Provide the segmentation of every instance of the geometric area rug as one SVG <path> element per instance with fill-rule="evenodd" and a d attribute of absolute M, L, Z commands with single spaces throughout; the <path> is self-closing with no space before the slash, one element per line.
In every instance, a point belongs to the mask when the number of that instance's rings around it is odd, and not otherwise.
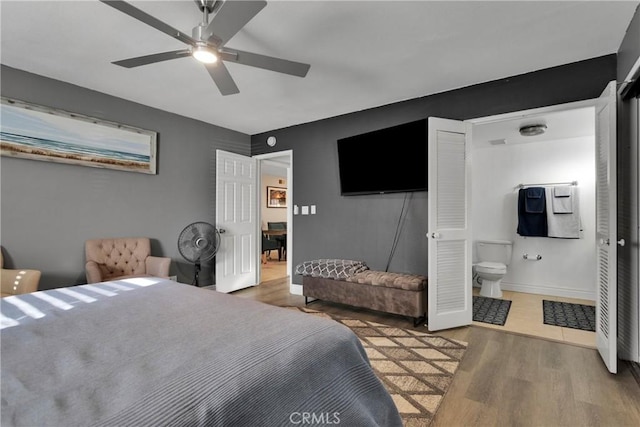
<path fill-rule="evenodd" d="M 366 352 L 374 371 L 389 392 L 403 420 L 405 426 L 425 426 L 430 423 L 448 388 L 467 348 L 466 342 L 442 337 L 419 331 L 391 326 L 369 321 L 345 318 L 302 307 L 285 307 L 318 316 L 332 319 L 350 328 L 359 338 Z"/>
<path fill-rule="evenodd" d="M 578 304 L 555 301 L 543 300 L 543 310 L 544 324 L 558 326 L 595 332 L 595 307 L 590 305 Z"/>
<path fill-rule="evenodd" d="M 493 298 L 478 296 L 473 296 L 473 321 L 486 323 L 503 326 L 506 322 L 512 301 Z"/>

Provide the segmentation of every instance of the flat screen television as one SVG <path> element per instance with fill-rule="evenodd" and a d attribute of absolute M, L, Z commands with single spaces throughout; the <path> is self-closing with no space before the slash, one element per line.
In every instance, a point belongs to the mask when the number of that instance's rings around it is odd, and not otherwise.
<path fill-rule="evenodd" d="M 402 192 L 427 191 L 427 120 L 421 120 L 341 139 L 337 141 L 341 193 L 343 196 Z"/>

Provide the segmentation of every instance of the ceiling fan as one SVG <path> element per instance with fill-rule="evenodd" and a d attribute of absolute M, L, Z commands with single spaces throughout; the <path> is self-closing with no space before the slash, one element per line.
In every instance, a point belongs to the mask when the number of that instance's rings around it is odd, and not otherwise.
<path fill-rule="evenodd" d="M 102 2 L 178 40 L 190 46 L 184 49 L 147 55 L 113 62 L 113 64 L 129 68 L 190 56 L 203 63 L 223 96 L 240 92 L 223 61 L 227 61 L 305 78 L 310 66 L 306 64 L 239 50 L 226 47 L 225 44 L 259 12 L 267 5 L 265 0 L 249 1 L 194 0 L 203 14 L 203 21 L 193 28 L 191 37 L 187 35 L 130 4 L 122 0 L 99 0 Z M 215 12 L 210 23 L 208 16 Z"/>

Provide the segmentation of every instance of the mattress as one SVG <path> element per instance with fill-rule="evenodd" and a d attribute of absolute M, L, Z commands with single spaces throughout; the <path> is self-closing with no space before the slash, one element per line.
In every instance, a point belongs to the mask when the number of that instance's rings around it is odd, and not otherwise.
<path fill-rule="evenodd" d="M 305 424 L 339 424 L 353 426 L 401 426 L 401 419 L 390 396 L 372 370 L 361 343 L 352 331 L 334 321 L 225 294 L 160 279 L 136 278 L 96 284 L 63 288 L 4 298 L 1 302 L 1 426 L 153 426 L 170 425 L 207 426 L 271 426 Z"/>

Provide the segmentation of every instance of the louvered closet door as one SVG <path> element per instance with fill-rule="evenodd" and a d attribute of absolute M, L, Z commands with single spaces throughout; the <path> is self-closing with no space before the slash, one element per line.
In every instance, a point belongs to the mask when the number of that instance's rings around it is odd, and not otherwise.
<path fill-rule="evenodd" d="M 429 165 L 428 200 L 429 204 L 428 221 L 428 329 L 432 331 L 472 324 L 471 244 L 470 215 L 470 153 L 465 122 L 436 118 L 429 118 L 428 123 L 429 130 L 428 145 Z"/>
<path fill-rule="evenodd" d="M 613 373 L 617 373 L 617 242 L 616 171 L 616 101 L 615 82 L 611 82 L 601 96 L 596 109 L 596 232 L 597 254 L 597 290 L 596 313 L 596 340 L 598 350 L 609 371 Z"/>

